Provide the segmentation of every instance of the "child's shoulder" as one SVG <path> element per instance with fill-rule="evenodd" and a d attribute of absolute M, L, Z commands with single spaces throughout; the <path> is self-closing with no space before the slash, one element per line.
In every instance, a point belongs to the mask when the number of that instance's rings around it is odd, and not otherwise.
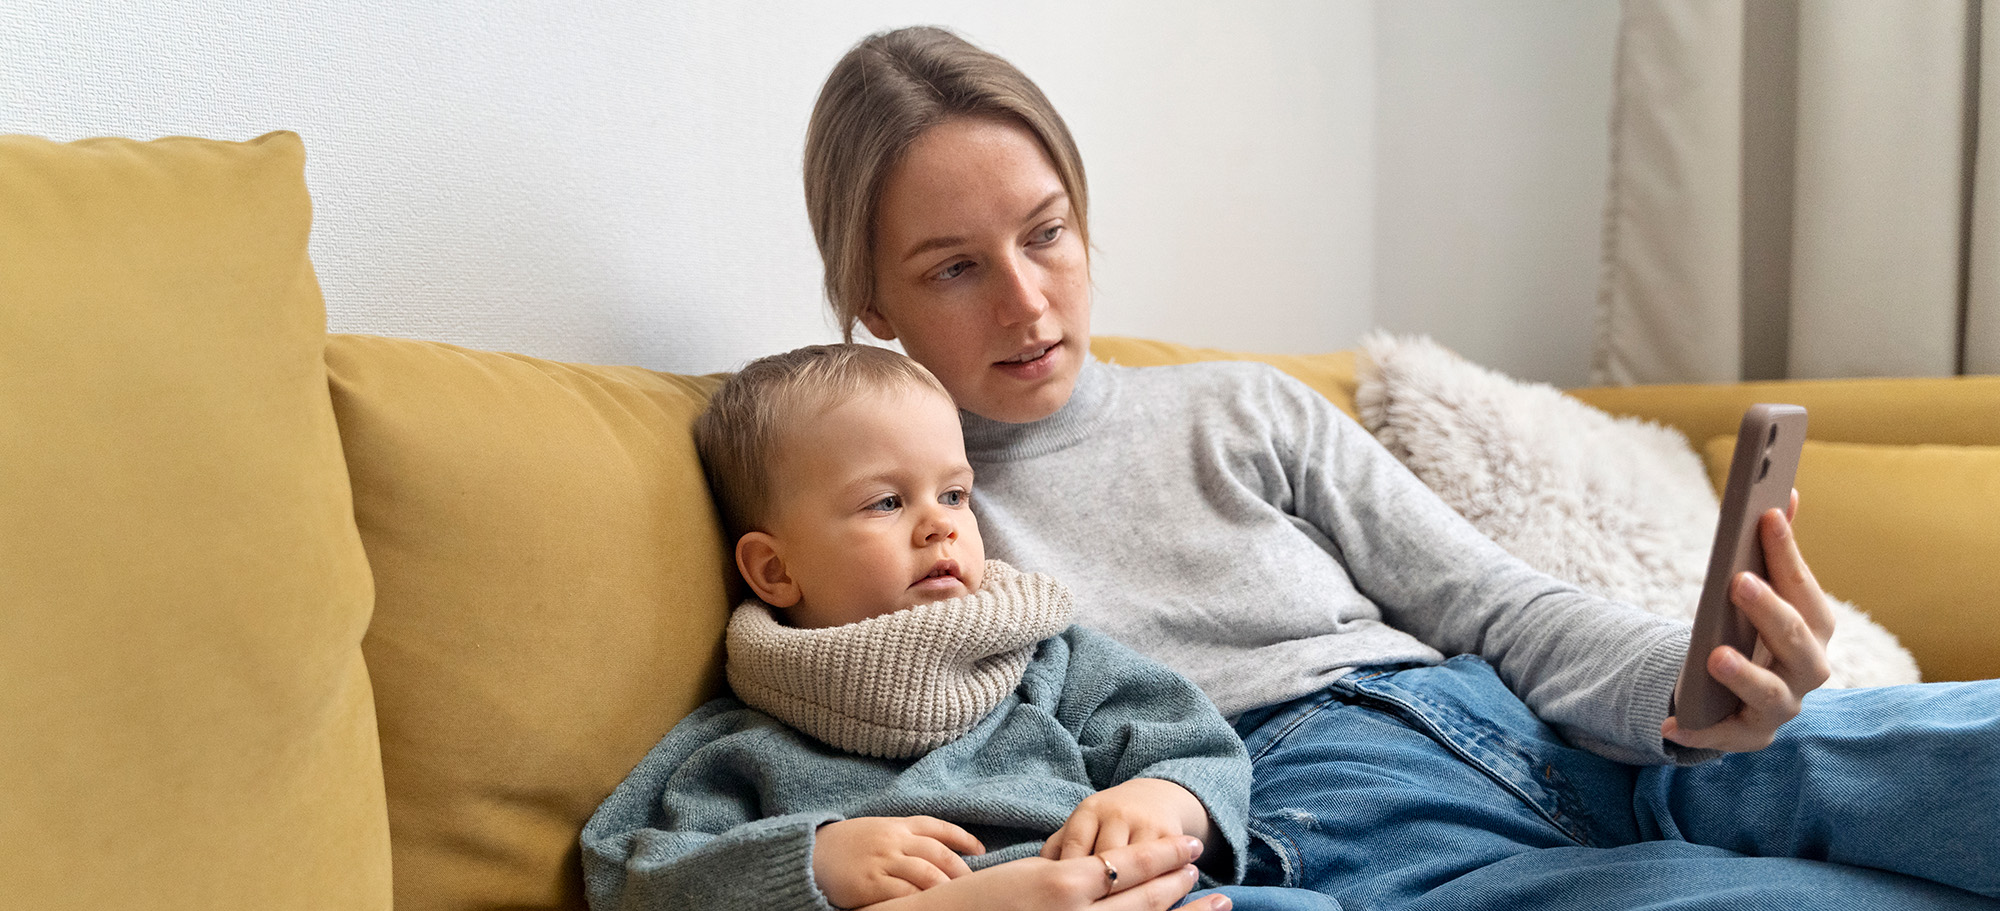
<path fill-rule="evenodd" d="M 1098 686 L 1100 682 L 1111 682 L 1135 678 L 1166 678 L 1181 679 L 1176 672 L 1100 631 L 1080 624 L 1072 624 L 1060 633 L 1042 642 L 1024 677 L 1024 685 L 1039 679 L 1056 696 L 1064 689 Z"/>

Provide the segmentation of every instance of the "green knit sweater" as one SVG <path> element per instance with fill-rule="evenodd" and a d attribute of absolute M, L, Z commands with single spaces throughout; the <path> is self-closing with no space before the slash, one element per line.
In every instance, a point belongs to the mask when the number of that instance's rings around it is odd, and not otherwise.
<path fill-rule="evenodd" d="M 1184 786 L 1204 804 L 1213 822 L 1209 856 L 1224 863 L 1228 882 L 1241 880 L 1251 768 L 1240 740 L 1200 690 L 1185 679 L 1100 634 L 1075 626 L 1042 642 L 1016 689 L 966 735 L 913 759 L 878 759 L 839 751 L 729 697 L 712 700 L 675 726 L 598 809 L 581 833 L 589 903 L 595 909 L 831 909 L 810 873 L 815 830 L 827 822 L 866 816 L 932 816 L 960 825 L 979 838 L 989 853 L 966 859 L 975 869 L 1034 855 L 1083 798 L 1133 778 L 1161 778 Z"/>

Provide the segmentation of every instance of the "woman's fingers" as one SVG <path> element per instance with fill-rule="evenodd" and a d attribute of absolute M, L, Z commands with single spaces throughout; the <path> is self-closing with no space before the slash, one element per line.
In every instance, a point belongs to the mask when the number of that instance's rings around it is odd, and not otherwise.
<path fill-rule="evenodd" d="M 1706 663 L 1710 675 L 1742 699 L 1743 705 L 1731 716 L 1711 726 L 1697 730 L 1681 728 L 1678 718 L 1669 718 L 1662 727 L 1662 735 L 1675 743 L 1694 748 L 1741 752 L 1755 751 L 1769 745 L 1779 724 L 1796 714 L 1796 708 L 1789 714 L 1772 711 L 1772 705 L 1784 703 L 1789 693 L 1789 686 L 1771 670 L 1759 666 L 1733 648 L 1722 646 L 1712 651 Z"/>
<path fill-rule="evenodd" d="M 1166 911 L 1191 892 L 1198 879 L 1198 874 L 1195 867 L 1188 865 L 1117 892 L 1089 906 L 1100 911 Z"/>
<path fill-rule="evenodd" d="M 1758 631 L 1759 652 L 1770 655 L 1769 667 L 1729 647 L 1718 647 L 1707 657 L 1707 670 L 1715 679 L 1741 699 L 1744 705 L 1728 719 L 1701 731 L 1682 730 L 1674 719 L 1663 728 L 1663 734 L 1673 741 L 1692 747 L 1751 752 L 1769 745 L 1779 726 L 1799 714 L 1804 695 L 1825 682 L 1829 674 L 1823 637 L 1794 605 L 1752 574 L 1744 573 L 1732 581 L 1731 600 Z M 1765 520 L 1777 518 L 1775 509 Z"/>
<path fill-rule="evenodd" d="M 1760 519 L 1760 536 L 1767 574 L 1776 593 L 1797 610 L 1822 643 L 1831 635 L 1835 623 L 1828 599 L 1817 582 L 1798 547 L 1788 515 L 1774 509 L 1766 512 Z M 1795 512 L 1798 497 L 1794 490 L 1792 505 Z"/>
<path fill-rule="evenodd" d="M 1076 858 L 1075 863 L 1087 863 L 1101 868 L 1107 863 L 1119 873 L 1114 883 L 1106 876 L 1106 895 L 1111 904 L 1100 902 L 1091 907 L 1110 909 L 1166 909 L 1185 896 L 1195 883 L 1197 874 L 1192 864 L 1201 854 L 1201 843 L 1188 835 L 1150 840 L 1108 850 L 1092 857 Z"/>

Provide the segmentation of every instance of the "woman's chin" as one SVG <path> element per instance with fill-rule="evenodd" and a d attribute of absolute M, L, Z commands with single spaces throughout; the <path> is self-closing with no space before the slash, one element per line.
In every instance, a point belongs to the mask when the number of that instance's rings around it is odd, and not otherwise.
<path fill-rule="evenodd" d="M 1007 423 L 1029 423 L 1041 420 L 1054 414 L 1066 404 L 1074 389 L 1076 376 L 1072 372 L 1065 376 L 1053 376 L 1033 384 L 1007 383 L 1004 389 L 988 390 L 978 403 L 969 405 L 961 403 L 962 408 L 987 419 Z"/>

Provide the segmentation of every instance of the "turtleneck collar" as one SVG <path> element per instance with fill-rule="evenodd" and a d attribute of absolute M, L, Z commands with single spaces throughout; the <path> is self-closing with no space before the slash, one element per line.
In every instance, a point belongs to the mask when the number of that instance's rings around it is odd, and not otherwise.
<path fill-rule="evenodd" d="M 991 420 L 961 409 L 960 413 L 968 458 L 978 461 L 999 461 L 1036 457 L 1063 449 L 1085 439 L 1110 412 L 1120 384 L 1116 369 L 1087 357 L 1080 370 L 1070 398 L 1060 409 L 1041 420 L 1024 423 L 1010 423 Z"/>
<path fill-rule="evenodd" d="M 733 612 L 726 634 L 728 680 L 741 701 L 847 753 L 896 759 L 916 757 L 964 735 L 1016 689 L 1040 641 L 1066 629 L 1074 612 L 1068 589 L 1044 574 L 1020 573 L 1001 561 L 987 560 L 981 590 L 964 596 L 917 606 L 835 627 L 807 629 L 785 626 L 770 606 L 752 598 Z"/>

